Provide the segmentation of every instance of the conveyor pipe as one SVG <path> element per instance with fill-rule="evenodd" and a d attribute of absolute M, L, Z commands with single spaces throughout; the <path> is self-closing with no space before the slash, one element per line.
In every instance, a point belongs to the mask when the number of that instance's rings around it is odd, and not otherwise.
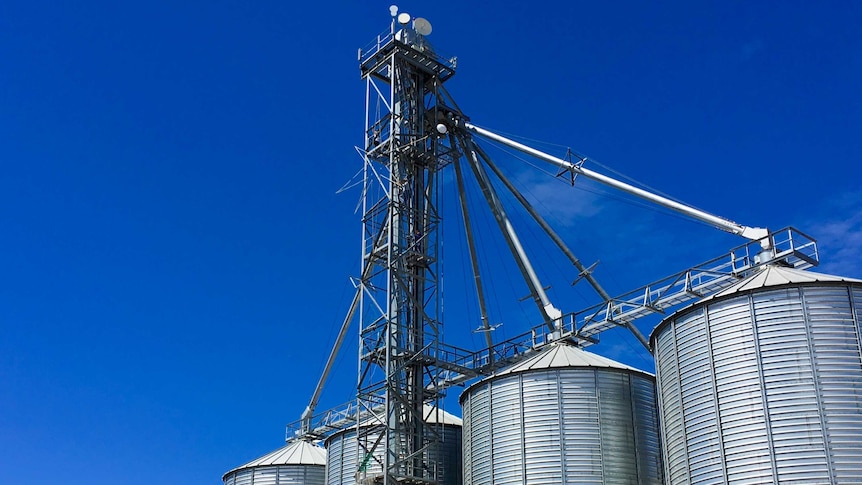
<path fill-rule="evenodd" d="M 768 239 L 768 229 L 745 226 L 653 193 L 574 164 L 484 129 L 462 120 L 458 122 L 459 126 L 469 131 L 555 165 L 560 168 L 580 175 L 639 197 L 706 223 L 723 230 L 756 241 L 761 241 L 762 246 L 767 249 L 770 245 Z"/>

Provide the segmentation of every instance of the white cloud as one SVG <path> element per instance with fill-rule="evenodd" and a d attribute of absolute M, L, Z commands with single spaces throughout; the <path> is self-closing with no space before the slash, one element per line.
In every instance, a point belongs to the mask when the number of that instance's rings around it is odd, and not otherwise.
<path fill-rule="evenodd" d="M 518 177 L 518 181 L 528 200 L 543 214 L 561 224 L 568 226 L 574 225 L 577 221 L 596 216 L 602 209 L 602 202 L 597 194 L 580 188 L 590 184 L 586 179 L 578 179 L 574 187 L 560 180 L 535 171 L 525 171 Z"/>
<path fill-rule="evenodd" d="M 807 224 L 811 235 L 817 240 L 821 263 L 817 271 L 851 277 L 862 277 L 862 190 L 840 194 L 824 203 L 824 207 L 820 208 L 819 212 L 826 215 L 817 218 Z"/>

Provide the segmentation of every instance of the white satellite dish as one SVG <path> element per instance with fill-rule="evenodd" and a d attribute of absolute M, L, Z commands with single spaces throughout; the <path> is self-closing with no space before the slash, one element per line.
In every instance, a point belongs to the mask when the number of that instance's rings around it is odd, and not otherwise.
<path fill-rule="evenodd" d="M 400 13 L 397 18 L 397 20 L 400 24 L 405 25 L 406 25 L 410 22 L 411 18 L 410 14 L 406 13 Z"/>
<path fill-rule="evenodd" d="M 414 21 L 414 28 L 417 33 L 424 36 L 429 35 L 432 31 L 432 27 L 429 21 L 423 18 L 416 18 Z"/>

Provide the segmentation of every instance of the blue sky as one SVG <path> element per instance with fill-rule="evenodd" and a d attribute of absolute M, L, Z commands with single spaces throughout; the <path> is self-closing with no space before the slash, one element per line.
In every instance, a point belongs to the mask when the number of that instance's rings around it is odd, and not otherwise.
<path fill-rule="evenodd" d="M 364 90 L 355 52 L 388 26 L 388 2 L 334 2 L 323 7 L 284 1 L 226 2 L 34 2 L 0 5 L 0 271 L 0 468 L 6 481 L 39 484 L 62 478 L 65 483 L 218 483 L 223 472 L 280 446 L 285 424 L 298 418 L 313 389 L 351 295 L 348 277 L 358 273 L 360 221 L 354 209 L 359 192 L 335 193 L 361 166 L 353 147 L 362 143 Z M 859 182 L 862 153 L 862 37 L 858 29 L 862 8 L 858 2 L 500 2 L 401 2 L 401 10 L 429 19 L 435 29 L 429 38 L 439 52 L 458 56 L 458 73 L 446 86 L 475 124 L 528 139 L 561 156 L 567 146 L 627 176 L 691 204 L 748 225 L 776 228 L 793 225 L 819 239 L 824 271 L 862 278 L 862 189 Z M 600 260 L 596 276 L 615 295 L 718 255 L 744 241 L 705 226 L 640 205 L 580 179 L 572 189 L 487 143 L 486 148 L 540 205 L 584 263 Z M 496 244 L 491 226 L 482 236 L 500 336 L 513 336 L 533 326 L 534 309 L 515 300 L 527 292 Z M 458 300 L 459 243 L 449 243 L 446 339 L 477 347 L 475 304 Z M 355 335 L 347 344 L 320 406 L 334 406 L 349 399 L 355 380 Z M 524 232 L 538 268 L 550 281 L 572 279 L 570 269 L 544 246 L 534 229 Z M 649 359 L 624 332 L 609 334 L 595 351 L 646 368 Z M 551 289 L 556 304 L 571 312 L 595 302 L 587 287 Z"/>

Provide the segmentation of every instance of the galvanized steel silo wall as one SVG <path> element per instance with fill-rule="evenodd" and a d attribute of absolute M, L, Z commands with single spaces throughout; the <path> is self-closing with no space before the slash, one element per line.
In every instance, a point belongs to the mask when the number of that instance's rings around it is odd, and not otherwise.
<path fill-rule="evenodd" d="M 326 440 L 325 445 L 327 451 L 326 474 L 326 485 L 337 485 L 357 483 L 356 478 L 357 471 L 362 467 L 364 476 L 369 477 L 382 475 L 383 450 L 379 447 L 364 463 L 360 463 L 358 457 L 365 457 L 359 451 L 358 441 L 355 429 L 348 429 L 332 436 Z M 461 485 L 461 425 L 445 424 L 433 425 L 441 436 L 437 450 L 430 452 L 426 460 L 437 465 L 439 475 L 438 482 L 442 485 Z M 370 432 L 367 437 L 370 442 L 374 442 L 380 433 Z"/>
<path fill-rule="evenodd" d="M 326 456 L 323 449 L 309 442 L 299 440 L 290 443 L 259 458 L 223 474 L 223 485 L 324 485 Z"/>
<path fill-rule="evenodd" d="M 590 367 L 555 367 L 529 370 L 490 378 L 469 387 L 461 396 L 464 421 L 463 440 L 464 485 L 541 484 L 662 484 L 662 474 L 654 379 L 648 374 L 616 368 Z"/>
<path fill-rule="evenodd" d="M 348 480 L 353 478 L 359 467 L 357 458 L 358 452 L 358 447 L 355 430 L 348 430 L 334 435 L 325 441 L 325 447 L 327 451 L 326 476 L 326 485 L 340 485 L 343 483 L 354 483 Z M 380 472 L 381 470 L 376 461 L 371 460 L 368 464 L 370 472 Z"/>
<path fill-rule="evenodd" d="M 234 471 L 223 478 L 224 485 L 324 485 L 325 471 L 323 466 L 306 465 L 302 466 L 292 465 L 282 465 L 280 466 L 264 466 Z"/>
<path fill-rule="evenodd" d="M 862 355 L 859 320 L 862 310 L 862 283 L 826 281 L 807 284 L 793 284 L 728 294 L 683 310 L 664 321 L 652 334 L 656 363 L 668 484 L 732 483 L 833 484 L 862 483 Z"/>

